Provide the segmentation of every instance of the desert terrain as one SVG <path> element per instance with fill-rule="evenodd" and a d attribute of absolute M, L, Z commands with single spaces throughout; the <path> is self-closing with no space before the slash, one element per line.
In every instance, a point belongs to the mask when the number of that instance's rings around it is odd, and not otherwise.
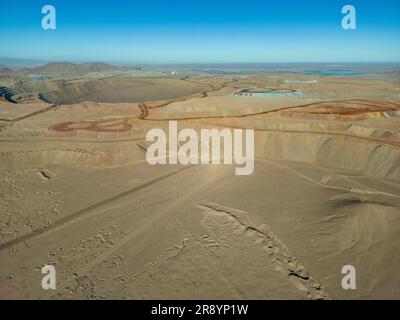
<path fill-rule="evenodd" d="M 400 78 L 393 74 L 389 77 L 355 75 L 331 76 L 316 74 L 209 74 L 205 73 L 114 69 L 100 65 L 92 65 L 76 70 L 76 66 L 53 66 L 38 70 L 4 71 L 0 75 L 0 299 L 211 299 L 400 299 Z M 150 165 L 146 162 L 146 132 L 152 128 L 167 129 L 170 120 L 177 121 L 179 128 L 202 128 L 255 129 L 255 165 L 253 175 L 236 176 L 233 165 Z M 42 265 L 54 265 L 57 271 L 57 289 L 45 291 L 41 288 Z M 357 290 L 343 290 L 341 268 L 351 264 L 357 269 Z"/>

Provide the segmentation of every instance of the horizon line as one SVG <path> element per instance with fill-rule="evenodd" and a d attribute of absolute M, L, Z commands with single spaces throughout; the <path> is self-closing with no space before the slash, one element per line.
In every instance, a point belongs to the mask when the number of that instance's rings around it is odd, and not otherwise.
<path fill-rule="evenodd" d="M 41 62 L 45 64 L 52 63 L 63 63 L 67 62 L 76 64 L 95 63 L 120 64 L 152 65 L 155 66 L 168 65 L 181 66 L 204 65 L 273 65 L 277 65 L 281 64 L 292 65 L 317 64 L 388 64 L 400 64 L 400 61 L 384 61 L 380 60 L 362 61 L 258 61 L 254 62 L 242 61 L 231 61 L 225 62 L 219 61 L 199 62 L 201 61 L 183 62 L 173 62 L 169 61 L 161 62 L 163 61 L 155 62 L 131 61 L 100 59 L 64 59 L 28 58 L 15 58 L 7 56 L 0 56 L 0 60 L 5 59 L 6 60 L 12 60 L 24 62 Z M 0 61 L 0 65 L 6 62 Z"/>

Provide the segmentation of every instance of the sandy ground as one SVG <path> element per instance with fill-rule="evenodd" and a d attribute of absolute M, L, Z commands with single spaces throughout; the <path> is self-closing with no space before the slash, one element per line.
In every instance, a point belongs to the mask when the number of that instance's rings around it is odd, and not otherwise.
<path fill-rule="evenodd" d="M 283 76 L 215 77 L 172 80 L 171 87 L 185 84 L 170 96 L 158 100 L 163 91 L 139 102 L 111 103 L 100 94 L 91 103 L 78 96 L 69 104 L 50 104 L 39 100 L 16 104 L 0 101 L 0 279 L 0 297 L 26 299 L 46 298 L 95 299 L 400 299 L 400 257 L 397 253 L 400 245 L 400 86 L 398 82 L 368 78 L 318 77 L 315 83 L 285 83 Z M 236 176 L 231 165 L 187 166 L 176 165 L 150 166 L 145 159 L 145 133 L 153 127 L 166 128 L 169 120 L 177 120 L 180 128 L 255 128 L 255 170 L 251 176 Z M 294 89 L 303 91 L 303 96 L 271 98 L 233 96 L 234 91 L 248 87 Z M 57 289 L 48 291 L 41 289 L 41 266 L 53 264 L 57 271 Z M 341 269 L 344 265 L 354 265 L 357 271 L 357 290 L 343 290 Z"/>

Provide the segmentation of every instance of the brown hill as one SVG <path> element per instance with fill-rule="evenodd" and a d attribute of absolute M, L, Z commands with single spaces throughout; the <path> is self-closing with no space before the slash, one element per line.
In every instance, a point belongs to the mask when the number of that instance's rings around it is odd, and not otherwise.
<path fill-rule="evenodd" d="M 45 65 L 33 68 L 25 68 L 20 70 L 19 73 L 24 74 L 47 74 L 70 75 L 83 75 L 92 72 L 102 72 L 119 70 L 123 70 L 124 68 L 116 66 L 106 64 L 102 63 L 87 63 L 77 64 L 69 62 L 53 62 Z"/>

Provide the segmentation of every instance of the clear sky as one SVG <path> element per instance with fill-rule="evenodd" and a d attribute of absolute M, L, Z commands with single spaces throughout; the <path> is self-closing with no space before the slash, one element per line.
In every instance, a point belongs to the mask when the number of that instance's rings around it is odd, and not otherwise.
<path fill-rule="evenodd" d="M 2 0 L 0 15 L 0 56 L 5 57 L 55 60 L 147 63 L 278 62 L 400 62 L 400 0 L 272 0 L 141 0 L 102 0 L 94 1 L 72 0 Z M 47 4 L 54 5 L 57 11 L 57 29 L 44 31 L 41 26 L 42 15 L 41 7 Z M 357 30 L 343 30 L 341 26 L 342 17 L 341 8 L 348 3 L 357 9 Z"/>

